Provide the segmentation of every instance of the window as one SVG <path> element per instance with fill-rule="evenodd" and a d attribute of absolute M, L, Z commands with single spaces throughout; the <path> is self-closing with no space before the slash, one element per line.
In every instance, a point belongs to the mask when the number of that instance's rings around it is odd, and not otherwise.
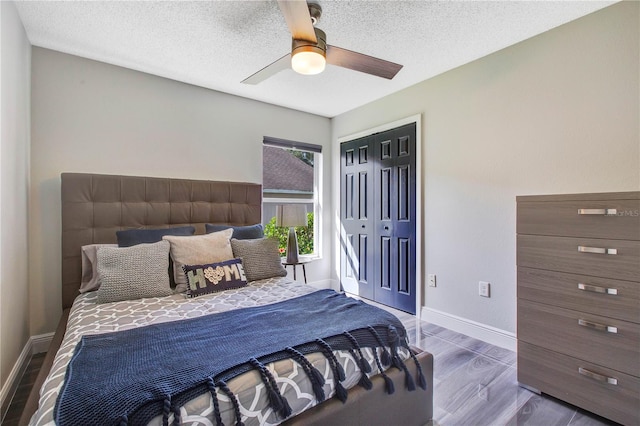
<path fill-rule="evenodd" d="M 307 218 L 307 227 L 296 227 L 300 255 L 315 256 L 320 256 L 319 237 L 319 225 L 320 195 L 319 187 L 322 156 L 321 151 L 322 146 L 273 138 L 265 137 L 263 141 L 263 224 L 266 236 L 274 236 L 279 239 L 281 256 L 286 255 L 288 228 L 276 226 L 276 210 L 278 205 L 289 204 L 300 204 L 306 206 Z"/>

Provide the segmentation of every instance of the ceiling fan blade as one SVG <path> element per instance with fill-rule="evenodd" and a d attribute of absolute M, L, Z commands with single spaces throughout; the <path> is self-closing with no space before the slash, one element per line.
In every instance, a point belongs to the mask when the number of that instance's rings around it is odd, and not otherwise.
<path fill-rule="evenodd" d="M 287 54 L 245 79 L 241 83 L 254 85 L 259 83 L 286 69 L 290 69 L 291 63 L 290 54 Z"/>
<path fill-rule="evenodd" d="M 305 40 L 316 44 L 317 40 L 306 0 L 278 0 L 279 7 L 285 18 L 293 39 L 298 40 Z"/>
<path fill-rule="evenodd" d="M 327 45 L 326 56 L 327 63 L 362 72 L 387 79 L 393 79 L 403 66 L 398 64 L 377 58 L 349 50 L 334 46 Z"/>

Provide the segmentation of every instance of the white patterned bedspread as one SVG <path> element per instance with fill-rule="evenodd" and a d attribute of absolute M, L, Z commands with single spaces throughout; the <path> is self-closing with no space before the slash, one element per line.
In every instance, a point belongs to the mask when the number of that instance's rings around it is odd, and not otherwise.
<path fill-rule="evenodd" d="M 99 334 L 134 328 L 150 324 L 180 320 L 240 308 L 270 304 L 314 292 L 316 288 L 292 281 L 285 277 L 252 282 L 246 287 L 189 299 L 180 294 L 159 298 L 151 298 L 97 305 L 95 292 L 79 295 L 71 309 L 66 333 L 51 370 L 41 389 L 39 409 L 31 419 L 30 425 L 54 425 L 53 409 L 60 389 L 64 380 L 67 365 L 74 352 L 75 346 L 83 335 Z M 283 421 L 268 405 L 264 384 L 256 371 L 250 371 L 228 382 L 228 386 L 238 399 L 242 420 L 246 426 L 255 425 L 274 425 Z M 266 365 L 273 375 L 283 396 L 288 399 L 294 416 L 317 404 L 310 381 L 298 364 L 290 360 L 283 360 Z M 181 408 L 182 425 L 215 425 L 212 396 L 207 393 L 191 400 Z M 341 383 L 348 389 L 356 385 L 360 378 L 360 369 L 348 351 L 333 351 L 346 372 L 346 380 Z M 325 357 L 320 353 L 305 355 L 309 361 L 323 374 L 326 381 L 324 388 L 327 399 L 334 395 L 333 371 Z M 218 395 L 222 420 L 225 425 L 236 424 L 233 407 L 228 397 L 221 390 Z M 371 349 L 363 348 L 363 353 L 374 371 L 368 375 L 376 375 L 378 371 Z M 400 347 L 399 354 L 402 359 L 408 359 L 409 353 Z M 162 417 L 157 417 L 149 424 L 162 425 Z"/>

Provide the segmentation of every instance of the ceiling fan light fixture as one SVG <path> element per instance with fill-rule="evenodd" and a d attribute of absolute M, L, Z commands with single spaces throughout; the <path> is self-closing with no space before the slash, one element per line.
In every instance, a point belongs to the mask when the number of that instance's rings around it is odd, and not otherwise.
<path fill-rule="evenodd" d="M 298 73 L 310 75 L 321 73 L 325 68 L 327 62 L 332 65 L 391 80 L 402 69 L 402 65 L 364 54 L 335 46 L 326 45 L 326 33 L 315 26 L 322 13 L 322 8 L 317 3 L 298 0 L 277 0 L 292 37 L 292 46 L 291 53 L 284 56 L 242 81 L 245 84 L 257 84 L 281 71 L 290 67 Z"/>
<path fill-rule="evenodd" d="M 326 34 L 318 28 L 314 28 L 315 34 L 317 39 L 316 43 L 304 40 L 298 40 L 294 39 L 292 42 L 291 63 L 292 69 L 300 74 L 309 75 L 313 75 L 321 73 L 326 68 Z"/>
<path fill-rule="evenodd" d="M 326 59 L 324 55 L 315 51 L 308 51 L 300 50 L 292 54 L 291 63 L 292 69 L 298 73 L 305 75 L 313 75 L 321 73 L 325 69 L 326 63 Z"/>

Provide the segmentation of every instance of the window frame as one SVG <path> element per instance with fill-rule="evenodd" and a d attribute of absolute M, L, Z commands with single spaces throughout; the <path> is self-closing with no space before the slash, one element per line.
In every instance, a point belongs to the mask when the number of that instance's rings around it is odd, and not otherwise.
<path fill-rule="evenodd" d="M 263 140 L 263 146 L 270 146 L 282 149 L 312 152 L 314 154 L 313 177 L 313 194 L 311 198 L 296 197 L 276 196 L 265 196 L 265 191 L 264 184 L 262 189 L 263 203 L 278 204 L 313 204 L 313 232 L 314 238 L 313 245 L 314 249 L 312 254 L 301 254 L 299 258 L 308 259 L 322 259 L 322 235 L 321 231 L 322 227 L 322 176 L 323 163 L 322 146 L 318 145 L 265 136 Z M 264 157 L 263 159 L 263 169 L 264 167 Z"/>

